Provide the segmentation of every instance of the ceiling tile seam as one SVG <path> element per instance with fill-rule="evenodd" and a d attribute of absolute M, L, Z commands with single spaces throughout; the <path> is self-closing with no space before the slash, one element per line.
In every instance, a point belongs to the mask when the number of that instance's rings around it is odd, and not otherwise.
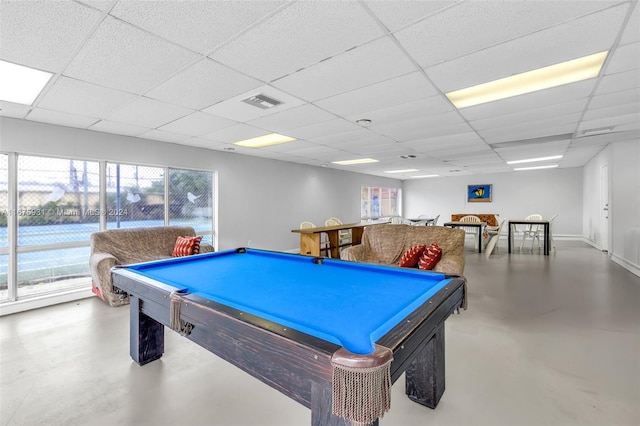
<path fill-rule="evenodd" d="M 611 46 L 598 75 L 596 82 L 580 115 L 573 133 L 573 137 L 563 153 L 564 155 L 575 142 L 576 138 L 578 138 L 578 130 L 586 115 L 589 110 L 589 107 L 604 77 L 611 60 L 619 45 L 625 31 L 632 17 L 635 8 L 638 2 L 631 2 L 627 11 L 627 14 L 624 21 L 621 25 L 617 35 Z M 622 4 L 618 4 L 607 9 L 620 6 Z"/>

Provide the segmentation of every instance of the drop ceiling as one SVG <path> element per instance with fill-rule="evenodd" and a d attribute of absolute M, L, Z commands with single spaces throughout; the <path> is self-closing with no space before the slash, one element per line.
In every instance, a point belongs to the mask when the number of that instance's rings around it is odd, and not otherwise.
<path fill-rule="evenodd" d="M 612 141 L 640 141 L 640 8 L 637 1 L 596 0 L 570 1 L 180 1 L 72 1 L 0 0 L 0 59 L 54 73 L 53 77 L 32 106 L 1 102 L 0 115 L 215 150 L 404 179 L 433 174 L 442 176 L 513 171 L 506 161 L 563 154 L 558 167 L 581 167 Z M 610 52 L 597 78 L 458 110 L 453 106 L 444 93 L 606 50 Z M 298 139 L 294 142 L 257 149 L 234 146 L 232 142 L 275 132 Z M 265 110 L 242 101 L 261 94 L 282 103 Z M 378 162 L 342 167 L 331 162 L 367 157 L 376 158 Z M 393 169 L 418 169 L 404 174 L 386 174 Z M 372 120 L 367 124 L 356 123 L 361 119 Z"/>

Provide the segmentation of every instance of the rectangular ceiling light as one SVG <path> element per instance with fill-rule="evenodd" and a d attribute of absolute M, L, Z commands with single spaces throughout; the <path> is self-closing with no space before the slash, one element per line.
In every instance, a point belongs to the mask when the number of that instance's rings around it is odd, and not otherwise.
<path fill-rule="evenodd" d="M 333 164 L 342 165 L 352 165 L 370 163 L 378 162 L 380 160 L 376 160 L 371 158 L 363 158 L 359 159 L 349 160 L 336 161 L 332 162 Z"/>
<path fill-rule="evenodd" d="M 429 178 L 436 177 L 440 176 L 436 174 L 433 174 L 429 175 L 423 175 L 413 176 L 410 178 Z"/>
<path fill-rule="evenodd" d="M 0 60 L 0 100 L 27 105 L 31 105 L 44 88 L 54 74 Z"/>
<path fill-rule="evenodd" d="M 507 161 L 507 164 L 516 164 L 533 162 L 544 161 L 560 159 L 564 156 L 560 155 L 555 155 L 557 156 L 552 156 L 535 158 L 525 159 L 521 160 Z"/>
<path fill-rule="evenodd" d="M 519 74 L 448 93 L 446 95 L 458 109 L 494 101 L 541 90 L 588 79 L 597 77 L 609 51 L 604 51 L 598 53 Z"/>
<path fill-rule="evenodd" d="M 540 169 L 555 168 L 559 166 L 556 164 L 553 165 L 537 166 L 518 168 L 514 168 L 513 170 L 515 171 L 532 170 Z"/>
<path fill-rule="evenodd" d="M 259 148 L 294 141 L 297 139 L 290 137 L 286 136 L 275 133 L 265 135 L 244 140 L 239 141 L 232 143 L 235 145 L 252 148 Z"/>
<path fill-rule="evenodd" d="M 403 169 L 401 170 L 394 170 L 384 171 L 384 173 L 404 173 L 420 171 L 417 169 Z"/>

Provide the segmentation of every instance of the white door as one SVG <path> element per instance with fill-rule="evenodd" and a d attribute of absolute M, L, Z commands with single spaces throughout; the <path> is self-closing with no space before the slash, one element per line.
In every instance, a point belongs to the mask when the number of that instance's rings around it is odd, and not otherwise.
<path fill-rule="evenodd" d="M 608 252 L 609 240 L 609 205 L 608 182 L 608 165 L 604 164 L 601 168 L 601 193 L 600 204 L 602 208 L 601 213 L 600 229 L 601 235 L 601 239 L 599 242 L 601 246 L 601 250 L 604 252 Z"/>

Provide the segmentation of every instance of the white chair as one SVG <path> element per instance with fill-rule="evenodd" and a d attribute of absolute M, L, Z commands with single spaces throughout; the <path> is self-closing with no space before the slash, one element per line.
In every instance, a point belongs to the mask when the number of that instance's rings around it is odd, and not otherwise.
<path fill-rule="evenodd" d="M 400 216 L 391 216 L 390 219 L 390 223 L 393 224 L 402 224 L 404 223 L 404 219 Z"/>
<path fill-rule="evenodd" d="M 522 241 L 520 249 L 521 251 L 524 246 L 525 242 L 528 237 L 532 239 L 532 244 L 531 248 L 533 251 L 533 244 L 536 238 L 538 238 L 538 247 L 540 248 L 539 232 L 543 232 L 545 226 L 541 225 L 529 224 L 524 226 L 524 228 L 516 231 L 517 234 L 522 232 Z M 543 219 L 542 215 L 538 214 L 531 214 L 524 219 L 527 220 L 541 220 Z"/>
<path fill-rule="evenodd" d="M 485 249 L 485 255 L 488 259 L 492 253 L 494 249 L 498 250 L 498 245 L 501 231 L 506 220 L 501 219 L 495 229 L 488 230 L 489 236 L 489 241 Z"/>
<path fill-rule="evenodd" d="M 552 226 L 555 219 L 558 215 L 559 214 L 555 214 L 555 215 L 550 218 L 552 219 L 549 219 L 549 239 L 550 249 L 552 248 L 556 251 L 555 243 L 553 237 Z M 538 240 L 538 245 L 540 248 L 540 236 L 544 237 L 544 229 L 543 225 L 539 225 L 537 231 L 536 229 L 535 234 L 533 238 L 537 238 Z M 532 250 L 533 248 L 533 240 L 532 242 Z"/>
<path fill-rule="evenodd" d="M 351 244 L 352 238 L 351 230 L 341 230 L 338 232 L 339 238 L 339 246 L 347 245 Z M 325 226 L 332 226 L 343 225 L 343 222 L 339 219 L 335 217 L 331 217 L 325 221 Z"/>
<path fill-rule="evenodd" d="M 471 235 L 474 236 L 474 245 L 477 250 L 478 238 L 478 234 L 480 231 L 479 227 L 464 227 L 460 227 L 465 231 L 466 235 L 465 236 Z M 467 215 L 460 218 L 459 222 L 468 223 L 482 223 L 479 217 L 471 215 Z"/>
<path fill-rule="evenodd" d="M 325 233 L 322 233 L 321 235 L 320 252 L 321 255 L 324 251 L 326 257 L 329 257 L 330 251 L 330 242 L 329 242 Z M 315 228 L 316 226 L 313 222 L 307 221 L 302 221 L 299 227 L 300 229 L 304 229 Z"/>
<path fill-rule="evenodd" d="M 440 215 L 437 215 L 434 219 L 429 225 L 430 226 L 436 226 L 438 222 Z"/>

